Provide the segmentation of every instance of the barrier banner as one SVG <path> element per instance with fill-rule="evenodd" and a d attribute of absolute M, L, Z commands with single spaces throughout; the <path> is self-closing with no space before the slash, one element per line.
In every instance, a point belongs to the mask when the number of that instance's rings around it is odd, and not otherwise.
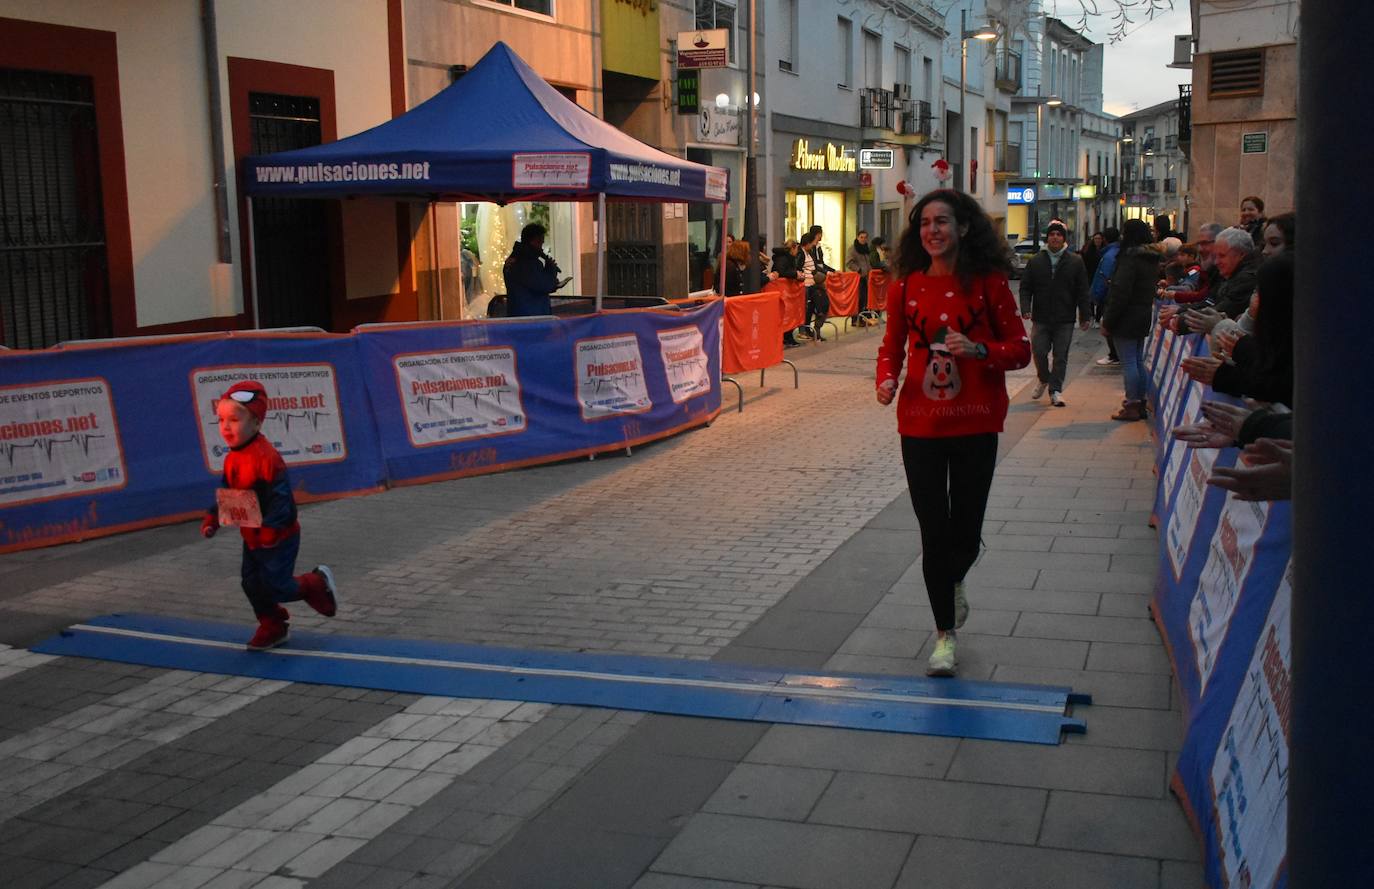
<path fill-rule="evenodd" d="M 235 334 L 0 354 L 0 552 L 87 538 L 161 523 L 204 511 L 213 504 L 226 450 L 215 422 L 214 402 L 233 381 L 258 379 L 268 391 L 268 411 L 261 430 L 283 454 L 298 501 L 306 501 L 379 488 L 383 482 L 380 453 L 354 344 L 349 336 Z"/>
<path fill-rule="evenodd" d="M 891 278 L 886 270 L 874 269 L 868 273 L 868 309 L 877 312 L 886 312 L 887 291 Z"/>
<path fill-rule="evenodd" d="M 833 272 L 825 276 L 825 288 L 830 300 L 829 316 L 833 318 L 855 316 L 858 311 L 858 295 L 859 273 L 846 271 L 844 272 Z"/>
<path fill-rule="evenodd" d="M 781 326 L 784 331 L 790 331 L 802 325 L 806 317 L 806 288 L 801 282 L 794 279 L 786 279 L 778 278 L 764 286 L 764 292 L 775 291 L 779 293 L 782 299 L 782 317 Z"/>
<path fill-rule="evenodd" d="M 708 422 L 720 412 L 721 305 L 744 299 L 737 297 L 682 311 L 627 311 L 549 321 L 542 319 L 363 327 L 356 334 L 388 477 L 395 484 L 417 483 L 554 460 L 630 446 Z"/>
<path fill-rule="evenodd" d="M 728 374 L 765 368 L 778 364 L 783 360 L 782 327 L 783 300 L 778 292 L 765 292 L 729 298 L 725 301 L 722 370 Z"/>
<path fill-rule="evenodd" d="M 1178 365 L 1188 354 L 1207 354 L 1206 338 L 1165 333 L 1152 338 L 1151 397 L 1157 408 L 1157 486 L 1155 512 L 1160 532 L 1160 569 L 1151 611 L 1167 643 L 1186 715 L 1185 738 L 1171 783 L 1202 842 L 1206 882 L 1210 887 L 1274 887 L 1286 885 L 1286 820 L 1291 654 L 1288 620 L 1292 589 L 1292 515 L 1289 501 L 1246 502 L 1205 483 L 1215 467 L 1236 465 L 1239 450 L 1190 448 L 1171 437 L 1174 425 L 1200 421 L 1203 400 L 1237 402 L 1187 378 Z"/>

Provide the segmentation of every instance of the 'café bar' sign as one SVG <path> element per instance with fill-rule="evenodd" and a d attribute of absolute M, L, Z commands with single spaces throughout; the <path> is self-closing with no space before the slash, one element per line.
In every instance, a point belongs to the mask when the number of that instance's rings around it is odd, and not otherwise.
<path fill-rule="evenodd" d="M 790 165 L 792 169 L 837 172 L 856 172 L 856 157 L 852 150 L 846 152 L 846 148 L 827 142 L 823 148 L 812 151 L 807 139 L 796 139 L 793 144 Z"/>

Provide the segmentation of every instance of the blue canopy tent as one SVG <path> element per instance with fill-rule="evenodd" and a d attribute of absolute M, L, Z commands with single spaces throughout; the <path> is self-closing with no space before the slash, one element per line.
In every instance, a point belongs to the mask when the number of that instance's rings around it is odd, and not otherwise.
<path fill-rule="evenodd" d="M 604 231 L 605 199 L 723 203 L 728 211 L 728 170 L 690 162 L 641 143 L 561 95 L 501 41 L 496 43 L 461 79 L 410 111 L 374 128 L 331 143 L 243 160 L 243 186 L 250 205 L 253 197 L 328 198 L 377 197 L 435 202 L 478 200 L 499 203 L 538 200 L 585 201 L 598 199 Z M 604 236 L 597 237 L 597 308 L 604 285 Z"/>

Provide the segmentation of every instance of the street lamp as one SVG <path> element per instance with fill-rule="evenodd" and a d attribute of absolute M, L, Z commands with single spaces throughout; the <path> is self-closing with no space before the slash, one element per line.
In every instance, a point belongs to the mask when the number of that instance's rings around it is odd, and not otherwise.
<path fill-rule="evenodd" d="M 968 130 L 965 111 L 966 97 L 967 40 L 972 39 L 983 41 L 995 41 L 998 37 L 996 30 L 986 23 L 969 30 L 966 22 L 967 14 L 966 10 L 960 9 L 960 45 L 961 52 L 959 117 L 960 121 L 960 136 L 959 141 L 961 160 L 961 168 L 960 179 L 962 179 L 962 168 L 968 165 L 968 155 L 965 136 Z M 957 183 L 959 190 L 966 190 L 962 183 Z"/>
<path fill-rule="evenodd" d="M 1035 179 L 1047 178 L 1047 171 L 1043 166 L 1044 131 L 1043 126 L 1043 108 L 1048 105 L 1052 107 L 1063 105 L 1062 99 L 1056 96 L 1047 96 L 1036 100 L 1037 116 Z M 1041 189 L 1037 188 L 1036 201 L 1032 208 L 1032 223 L 1033 227 L 1032 238 L 1035 248 L 1039 249 L 1039 212 L 1038 207 Z"/>

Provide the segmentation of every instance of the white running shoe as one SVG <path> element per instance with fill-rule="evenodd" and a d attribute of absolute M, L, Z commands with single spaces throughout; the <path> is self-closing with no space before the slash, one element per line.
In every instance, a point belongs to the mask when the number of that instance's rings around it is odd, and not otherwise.
<path fill-rule="evenodd" d="M 1067 405 L 1062 398 L 1061 393 L 1057 391 L 1052 391 L 1050 401 L 1051 405 L 1055 407 L 1063 407 Z"/>
<path fill-rule="evenodd" d="M 1043 396 L 1047 388 L 1048 384 L 1044 382 L 1038 382 L 1032 391 L 1031 396 L 1032 399 L 1038 399 Z"/>
<path fill-rule="evenodd" d="M 955 675 L 957 663 L 955 652 L 955 636 L 953 632 L 948 632 L 938 639 L 933 652 L 929 659 L 926 672 L 928 676 L 951 677 Z"/>
<path fill-rule="evenodd" d="M 1120 365 L 1119 359 L 1113 359 L 1109 356 L 1104 356 L 1104 357 L 1097 359 L 1095 363 L 1097 366 L 1108 367 L 1115 367 Z"/>
<path fill-rule="evenodd" d="M 955 583 L 954 591 L 955 628 L 962 628 L 966 622 L 968 617 L 970 609 L 966 594 L 965 586 L 963 582 Z"/>

